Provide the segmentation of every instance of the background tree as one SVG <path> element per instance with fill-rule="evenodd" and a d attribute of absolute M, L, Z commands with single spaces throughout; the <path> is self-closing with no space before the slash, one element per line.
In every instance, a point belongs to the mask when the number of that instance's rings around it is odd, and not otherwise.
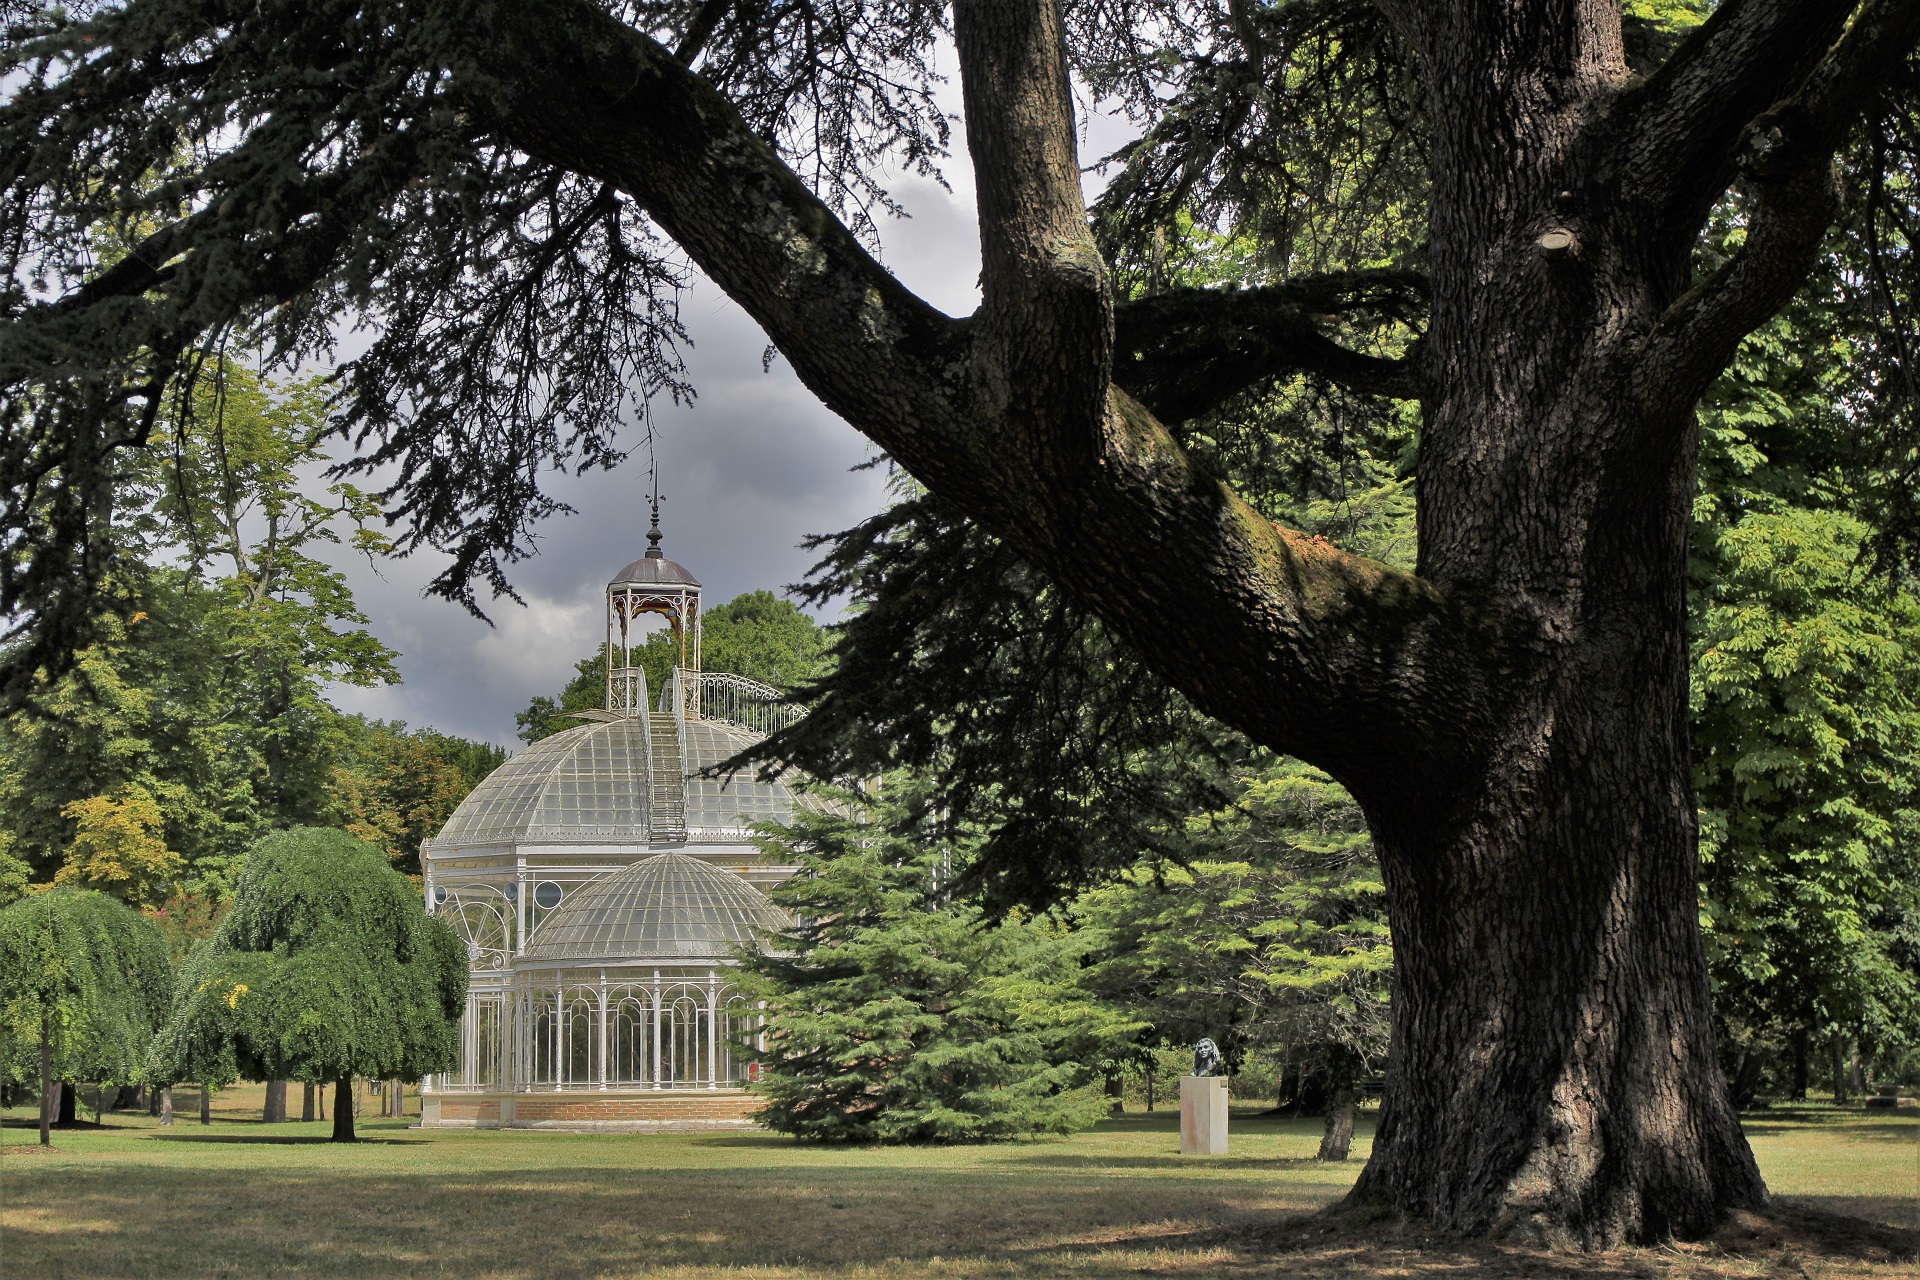
<path fill-rule="evenodd" d="M 185 863 L 174 877 L 190 890 L 220 892 L 226 872 L 250 840 L 272 826 L 321 820 L 331 813 L 333 758 L 341 748 L 340 717 L 323 698 L 327 683 L 374 684 L 396 681 L 391 652 L 369 633 L 341 574 L 313 556 L 320 546 L 348 541 L 367 554 L 379 554 L 385 543 L 364 526 L 376 509 L 350 485 L 336 484 L 318 499 L 300 492 L 300 473 L 326 463 L 318 443 L 327 421 L 315 383 L 273 384 L 222 358 L 166 408 L 174 448 L 130 457 L 115 492 L 118 576 L 97 602 L 96 641 L 0 725 L 0 801 L 16 852 L 45 876 L 67 858 L 87 814 L 98 825 L 152 801 L 164 821 L 153 834 Z M 162 897 L 173 882 L 155 882 Z"/>
<path fill-rule="evenodd" d="M 1849 510 L 1856 504 L 1844 464 L 1855 432 L 1832 391 L 1832 365 L 1852 344 L 1805 340 L 1808 310 L 1798 309 L 1743 348 L 1751 376 L 1707 401 L 1703 493 L 1696 507 L 1693 622 L 1696 767 L 1701 802 L 1704 908 L 1723 1044 L 1737 1096 L 1754 1097 L 1772 1060 L 1783 1093 L 1805 1096 L 1811 1044 L 1840 1037 L 1893 1056 L 1912 1043 L 1920 1020 L 1920 954 L 1911 943 L 1920 913 L 1920 799 L 1914 790 L 1920 774 L 1920 605 L 1909 588 L 1868 571 L 1874 530 Z"/>
<path fill-rule="evenodd" d="M 1138 1027 L 1089 999 L 1076 982 L 1086 954 L 1085 940 L 1054 920 L 1017 918 L 989 924 L 976 907 L 947 895 L 955 849 L 895 837 L 868 819 L 804 811 L 767 845 L 781 858 L 798 861 L 801 871 L 771 893 L 800 923 L 743 962 L 742 990 L 764 1004 L 766 1043 L 757 1090 L 767 1098 L 759 1119 L 775 1130 L 822 1141 L 953 1142 L 1072 1132 L 1103 1117 L 1109 1105 L 1092 1083 L 1095 1067 Z"/>
<path fill-rule="evenodd" d="M 1695 1232 L 1766 1197 L 1714 1060 L 1706 957 L 1698 926 L 1685 589 L 1700 397 L 1748 335 L 1799 291 L 1835 219 L 1853 216 L 1879 247 L 1869 302 L 1884 317 L 1912 293 L 1910 129 L 1920 9 L 1904 0 L 1729 0 L 1712 8 L 1560 0 L 1109 6 L 1068 13 L 1046 0 L 960 0 L 951 17 L 984 252 L 979 313 L 944 317 L 883 270 L 858 239 L 898 166 L 934 168 L 948 140 L 932 79 L 946 15 L 935 6 L 716 8 L 686 0 L 613 10 L 581 0 L 460 8 L 419 0 L 361 5 L 135 0 L 97 11 L 31 7 L 11 45 L 4 181 L 8 493 L 0 609 L 21 620 L 14 688 L 83 648 L 108 550 L 99 498 L 122 450 L 144 446 L 167 388 L 235 331 L 290 361 L 330 350 L 345 313 L 377 319 L 377 338 L 342 371 L 342 429 L 365 444 L 353 465 L 384 469 L 404 543 L 449 549 L 443 594 L 502 589 L 532 521 L 557 505 L 532 482 L 551 463 L 609 465 L 630 397 L 681 388 L 669 239 L 757 320 L 810 388 L 930 490 L 1208 715 L 1339 780 L 1368 814 L 1399 950 L 1384 1120 L 1354 1198 L 1469 1232 L 1517 1222 L 1590 1243 Z M 1398 571 L 1263 517 L 1179 433 L 1220 398 L 1297 375 L 1419 408 L 1417 573 Z M 1872 519 L 1889 566 L 1916 546 L 1900 326 L 1877 323 L 1863 367 Z M 1155 289 L 1154 251 L 1178 214 L 1258 235 L 1260 271 L 1243 290 Z M 1138 114 L 1145 131 L 1094 232 L 1080 187 L 1070 68 Z M 94 250 L 95 228 L 151 226 L 110 266 Z M 1717 209 L 1745 232 L 1731 256 L 1702 252 Z M 1078 855 L 1069 842 L 1022 887 L 1037 893 Z M 1009 812 L 1008 828 L 1038 830 L 1066 804 Z M 919 605 L 929 615 L 975 586 L 954 582 Z M 1862 200 L 1836 200 L 1835 159 Z"/>
<path fill-rule="evenodd" d="M 211 940 L 195 949 L 182 969 L 170 1016 L 154 1043 L 151 1072 L 158 1079 L 223 1083 L 236 1078 L 335 1081 L 334 1141 L 354 1141 L 352 1077 L 407 1078 L 449 1068 L 455 1060 L 467 974 L 465 948 L 445 923 L 427 915 L 417 891 L 375 847 L 337 830 L 300 828 L 263 837 L 250 849 L 236 885 L 232 908 Z"/>
<path fill-rule="evenodd" d="M 1383 891 L 1359 807 L 1326 776 L 1295 761 L 1279 761 L 1245 774 L 1235 808 L 1195 820 L 1180 866 L 1142 865 L 1116 884 L 1077 899 L 1072 914 L 1091 933 L 1094 962 L 1083 979 L 1085 988 L 1151 1026 L 1160 1039 L 1185 1046 L 1205 1035 L 1216 1040 L 1235 1072 L 1251 1049 L 1269 1049 L 1299 1071 L 1280 1080 L 1281 1100 L 1327 1116 L 1320 1159 L 1347 1158 L 1360 1076 L 1386 1061 L 1391 958 Z"/>
<path fill-rule="evenodd" d="M 384 850 L 397 868 L 410 876 L 420 875 L 420 842 L 435 835 L 470 791 L 507 757 L 504 749 L 443 734 L 430 728 L 410 731 L 403 722 L 383 722 L 345 716 L 340 726 L 345 743 L 334 771 L 336 811 L 346 831 Z"/>
<path fill-rule="evenodd" d="M 56 1109 L 66 1112 L 61 1095 L 81 1079 L 121 1085 L 142 1079 L 148 1045 L 165 1012 L 172 979 L 165 942 L 156 926 L 122 904 L 99 892 L 58 888 L 24 897 L 0 909 L 0 1068 L 9 1083 L 37 1078 L 40 1101 L 40 1142 L 47 1146 Z"/>
<path fill-rule="evenodd" d="M 793 603 L 765 590 L 754 590 L 714 608 L 702 618 L 703 664 L 706 670 L 732 672 L 786 691 L 803 687 L 824 673 L 828 638 L 812 617 Z M 605 659 L 603 650 L 577 662 L 576 673 L 556 699 L 537 694 L 516 718 L 520 738 L 529 744 L 578 724 L 564 713 L 605 707 Z M 655 696 L 667 681 L 678 656 L 669 630 L 656 631 L 636 652 L 636 661 L 645 671 L 649 689 Z"/>

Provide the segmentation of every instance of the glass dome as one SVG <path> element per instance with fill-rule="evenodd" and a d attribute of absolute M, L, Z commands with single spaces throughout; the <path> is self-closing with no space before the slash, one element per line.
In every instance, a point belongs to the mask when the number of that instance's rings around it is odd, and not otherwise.
<path fill-rule="evenodd" d="M 628 717 L 587 724 L 538 741 L 503 763 L 466 797 L 431 843 L 436 851 L 482 845 L 558 843 L 659 843 L 651 825 L 655 781 L 648 769 L 648 718 Z M 797 799 L 784 783 L 763 781 L 747 769 L 728 778 L 699 776 L 752 744 L 756 735 L 735 726 L 689 719 L 680 723 L 676 745 L 683 749 L 681 795 L 668 797 L 664 813 L 684 807 L 684 827 L 692 840 L 737 843 L 749 840 L 749 823 L 791 820 Z"/>
<path fill-rule="evenodd" d="M 462 801 L 434 841 L 435 847 L 547 840 L 613 839 L 645 842 L 649 839 L 650 795 L 645 720 L 636 718 L 611 720 L 568 730 L 534 743 L 498 767 Z"/>
<path fill-rule="evenodd" d="M 791 922 L 769 899 L 738 877 L 685 854 L 670 851 L 650 856 L 619 872 L 581 887 L 540 925 L 515 963 L 517 968 L 564 966 L 570 968 L 622 965 L 700 965 L 733 961 L 739 949 L 760 946 L 765 931 L 785 929 Z"/>

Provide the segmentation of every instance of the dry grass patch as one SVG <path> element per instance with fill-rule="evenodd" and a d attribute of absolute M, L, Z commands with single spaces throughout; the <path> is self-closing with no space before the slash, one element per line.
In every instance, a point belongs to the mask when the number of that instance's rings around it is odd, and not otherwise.
<path fill-rule="evenodd" d="M 1233 1155 L 1218 1159 L 1181 1159 L 1172 1116 L 1130 1116 L 1068 1140 L 953 1149 L 820 1149 L 761 1134 L 618 1136 L 408 1130 L 396 1122 L 364 1121 L 365 1144 L 332 1146 L 322 1124 L 267 1126 L 221 1107 L 207 1128 L 187 1119 L 165 1131 L 141 1117 L 110 1117 L 108 1129 L 62 1132 L 60 1150 L 24 1160 L 28 1115 L 13 1113 L 0 1160 L 0 1249 L 9 1277 L 421 1276 L 519 1280 L 735 1276 L 806 1280 L 829 1276 L 906 1278 L 1185 1275 L 1346 1277 L 1909 1276 L 1920 1193 L 1920 1124 L 1814 1112 L 1754 1120 L 1756 1153 L 1788 1210 L 1768 1223 L 1746 1223 L 1705 1244 L 1597 1255 L 1556 1254 L 1516 1244 L 1459 1243 L 1382 1225 L 1357 1226 L 1309 1216 L 1344 1193 L 1366 1152 L 1364 1125 L 1353 1163 L 1327 1167 L 1310 1159 L 1319 1135 L 1313 1123 L 1236 1116 Z M 1843 1206 L 1880 1224 L 1835 1225 L 1815 1210 Z"/>

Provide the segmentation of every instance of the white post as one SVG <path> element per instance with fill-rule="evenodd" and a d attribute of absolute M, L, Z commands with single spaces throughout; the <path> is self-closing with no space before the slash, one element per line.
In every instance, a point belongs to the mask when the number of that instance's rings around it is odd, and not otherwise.
<path fill-rule="evenodd" d="M 662 1000 L 659 970 L 655 969 L 651 994 L 653 1008 L 652 1031 L 652 1084 L 655 1091 L 662 1088 L 661 1030 Z"/>
<path fill-rule="evenodd" d="M 718 1008 L 717 997 L 718 991 L 716 974 L 710 969 L 709 978 L 708 1002 L 707 1071 L 709 1089 L 718 1089 L 717 1022 Z"/>
<path fill-rule="evenodd" d="M 528 910 L 527 903 L 527 871 L 524 855 L 520 855 L 516 861 L 515 906 L 516 910 L 515 933 L 513 952 L 516 955 L 523 953 L 526 938 Z"/>
<path fill-rule="evenodd" d="M 608 1086 L 608 1056 L 609 1038 L 607 976 L 603 968 L 599 973 L 598 1007 L 599 1017 L 599 1030 L 598 1043 L 599 1047 L 598 1078 L 599 1088 L 604 1092 Z"/>

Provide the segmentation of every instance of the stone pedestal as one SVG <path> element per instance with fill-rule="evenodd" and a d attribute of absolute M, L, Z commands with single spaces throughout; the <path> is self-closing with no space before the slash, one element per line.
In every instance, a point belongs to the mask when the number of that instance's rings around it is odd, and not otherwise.
<path fill-rule="evenodd" d="M 1228 1079 L 1224 1077 L 1204 1077 L 1188 1075 L 1181 1077 L 1181 1155 L 1225 1155 L 1228 1150 Z"/>

